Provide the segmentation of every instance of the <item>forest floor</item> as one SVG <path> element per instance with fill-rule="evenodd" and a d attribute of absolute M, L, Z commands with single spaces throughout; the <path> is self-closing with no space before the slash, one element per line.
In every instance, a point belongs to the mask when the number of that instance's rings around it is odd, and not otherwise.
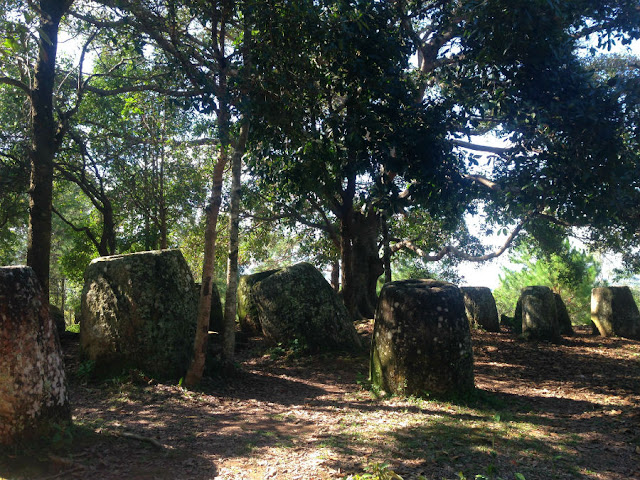
<path fill-rule="evenodd" d="M 176 384 L 158 383 L 138 373 L 98 383 L 86 382 L 87 366 L 76 359 L 77 340 L 63 340 L 70 379 L 75 426 L 58 434 L 55 443 L 44 449 L 0 453 L 0 478 L 81 479 L 306 479 L 388 478 L 393 471 L 404 479 L 600 479 L 605 480 L 640 479 L 640 342 L 591 336 L 584 330 L 559 345 L 520 342 L 512 333 L 473 332 L 477 396 L 454 401 L 377 396 L 368 386 L 368 355 L 297 357 L 279 348 L 266 350 L 258 344 L 239 352 L 240 369 L 233 379 L 207 379 L 198 390 L 186 390 Z M 359 324 L 361 335 L 370 336 L 371 323 Z M 388 476 L 366 477 L 363 473 L 377 470 Z"/>

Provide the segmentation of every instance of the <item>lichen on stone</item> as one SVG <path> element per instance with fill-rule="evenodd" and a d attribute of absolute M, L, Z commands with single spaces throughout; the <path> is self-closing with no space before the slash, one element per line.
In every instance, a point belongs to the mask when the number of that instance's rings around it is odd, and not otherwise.
<path fill-rule="evenodd" d="M 179 250 L 163 250 L 100 258 L 92 261 L 85 273 L 85 283 L 82 296 L 80 338 L 83 354 L 95 362 L 97 372 L 111 373 L 133 366 L 155 376 L 165 378 L 179 378 L 186 370 L 192 354 L 196 323 L 198 297 L 190 270 Z"/>
<path fill-rule="evenodd" d="M 9 444 L 47 435 L 56 424 L 70 422 L 70 413 L 63 361 L 57 334 L 41 289 L 32 269 L 25 267 L 0 267 L 0 443 Z"/>
<path fill-rule="evenodd" d="M 376 312 L 370 363 L 370 374 L 373 384 L 381 390 L 397 394 L 421 396 L 427 394 L 466 394 L 474 389 L 473 366 L 470 331 L 461 294 L 456 285 L 432 280 L 407 280 L 385 284 L 381 292 Z"/>

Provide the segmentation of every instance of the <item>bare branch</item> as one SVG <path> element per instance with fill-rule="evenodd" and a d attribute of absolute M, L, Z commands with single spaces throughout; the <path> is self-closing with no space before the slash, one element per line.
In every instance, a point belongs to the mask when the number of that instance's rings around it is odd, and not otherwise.
<path fill-rule="evenodd" d="M 403 249 L 412 251 L 421 257 L 424 261 L 439 261 L 447 255 L 471 262 L 480 262 L 499 257 L 507 250 L 529 219 L 529 217 L 525 217 L 515 228 L 508 237 L 502 247 L 496 251 L 489 254 L 477 256 L 470 255 L 462 251 L 457 247 L 451 245 L 443 247 L 438 253 L 432 255 L 427 253 L 418 247 L 410 240 L 404 240 L 393 245 L 390 250 L 394 253 Z"/>
<path fill-rule="evenodd" d="M 111 89 L 102 89 L 86 85 L 85 89 L 100 96 L 110 96 L 133 92 L 151 91 L 165 95 L 176 97 L 193 97 L 200 96 L 202 92 L 201 91 L 187 90 L 177 90 L 164 88 L 156 85 L 134 85 Z"/>
<path fill-rule="evenodd" d="M 77 232 L 81 232 L 85 233 L 90 240 L 94 245 L 99 252 L 100 244 L 97 240 L 95 236 L 89 227 L 78 227 L 69 220 L 63 216 L 61 212 L 54 207 L 52 207 L 52 212 L 58 216 L 61 220 L 75 231 Z"/>
<path fill-rule="evenodd" d="M 512 152 L 511 148 L 500 147 L 485 145 L 481 145 L 470 142 L 465 141 L 458 139 L 453 139 L 452 142 L 455 146 L 471 150 L 480 151 L 489 153 L 493 153 L 497 155 L 503 155 Z"/>
<path fill-rule="evenodd" d="M 100 20 L 90 16 L 82 14 L 78 12 L 74 11 L 69 11 L 69 14 L 74 17 L 90 24 L 97 27 L 102 28 L 110 28 L 122 26 L 130 24 L 130 20 L 127 16 L 117 20 Z"/>
<path fill-rule="evenodd" d="M 502 191 L 502 187 L 497 183 L 485 177 L 486 176 L 479 175 L 463 174 L 461 177 L 474 183 L 479 184 L 493 191 Z"/>

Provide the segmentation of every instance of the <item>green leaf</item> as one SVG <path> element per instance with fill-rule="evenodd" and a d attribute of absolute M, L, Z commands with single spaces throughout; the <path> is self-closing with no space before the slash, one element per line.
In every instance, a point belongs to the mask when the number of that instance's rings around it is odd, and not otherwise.
<path fill-rule="evenodd" d="M 3 46 L 8 47 L 11 51 L 15 52 L 19 50 L 19 44 L 15 39 L 11 37 L 7 37 L 3 42 Z"/>

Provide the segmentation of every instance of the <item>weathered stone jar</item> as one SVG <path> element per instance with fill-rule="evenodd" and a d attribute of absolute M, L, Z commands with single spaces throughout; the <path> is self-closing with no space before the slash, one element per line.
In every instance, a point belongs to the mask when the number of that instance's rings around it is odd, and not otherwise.
<path fill-rule="evenodd" d="M 82 319 L 80 333 L 80 340 L 83 353 L 90 359 L 95 361 L 97 373 L 117 373 L 124 368 L 138 368 L 149 374 L 166 378 L 178 378 L 185 373 L 192 355 L 195 332 L 198 300 L 193 278 L 187 264 L 179 250 L 165 250 L 98 258 L 91 262 L 85 273 L 85 283 L 82 296 Z"/>
<path fill-rule="evenodd" d="M 573 328 L 568 310 L 565 303 L 560 294 L 554 292 L 554 296 L 556 304 L 556 312 L 559 330 L 559 333 L 562 335 L 570 336 L 574 334 Z"/>
<path fill-rule="evenodd" d="M 0 267 L 0 444 L 11 444 L 48 435 L 56 425 L 69 423 L 71 419 L 66 380 L 60 347 L 53 322 L 50 316 L 47 303 L 35 274 L 30 267 Z"/>
<path fill-rule="evenodd" d="M 320 272 L 311 264 L 303 262 L 286 268 L 270 271 L 268 275 L 253 277 L 260 279 L 248 287 L 252 314 L 257 316 L 259 327 L 266 338 L 273 343 L 287 343 L 298 339 L 309 351 L 348 350 L 359 349 L 361 345 L 354 326 L 344 305 Z"/>
<path fill-rule="evenodd" d="M 389 393 L 421 396 L 430 394 L 443 395 L 464 395 L 474 390 L 473 357 L 469 324 L 466 316 L 463 298 L 457 286 L 449 283 L 426 279 L 398 281 L 386 284 L 382 289 L 376 311 L 371 353 L 371 380 L 375 386 Z"/>
<path fill-rule="evenodd" d="M 552 291 L 549 287 L 543 286 L 529 286 L 522 289 L 520 297 L 517 303 L 515 315 L 516 321 L 522 323 L 522 334 L 526 339 L 559 342 L 561 338 L 556 307 L 556 300 Z"/>
<path fill-rule="evenodd" d="M 601 287 L 592 289 L 591 304 L 591 318 L 601 335 L 606 337 L 611 336 L 618 336 L 631 339 L 640 339 L 640 314 L 630 289 L 625 286 L 620 286 L 616 287 Z"/>
<path fill-rule="evenodd" d="M 460 287 L 464 299 L 467 316 L 471 326 L 483 329 L 490 332 L 499 332 L 500 330 L 498 313 L 496 303 L 491 291 L 488 287 Z"/>

